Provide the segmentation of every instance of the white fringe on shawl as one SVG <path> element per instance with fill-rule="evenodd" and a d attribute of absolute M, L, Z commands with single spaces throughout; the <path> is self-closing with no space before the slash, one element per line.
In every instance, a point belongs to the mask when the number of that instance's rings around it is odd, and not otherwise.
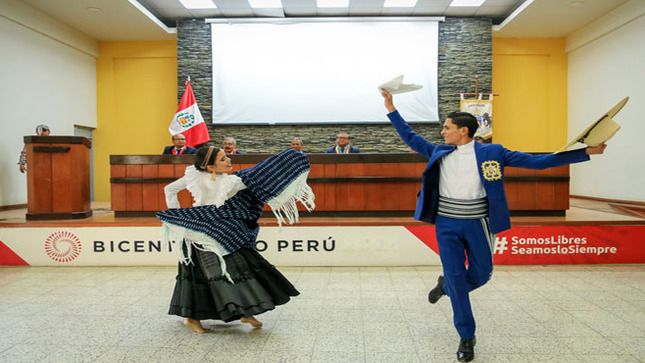
<path fill-rule="evenodd" d="M 310 186 L 306 183 L 309 172 L 304 172 L 299 176 L 280 194 L 267 202 L 274 214 L 280 227 L 285 223 L 290 225 L 299 222 L 299 213 L 296 202 L 300 202 L 308 211 L 312 211 L 315 207 L 314 200 L 315 196 Z"/>
<path fill-rule="evenodd" d="M 230 275 L 227 270 L 226 263 L 223 257 L 229 253 L 214 239 L 200 232 L 163 222 L 162 225 L 162 237 L 164 241 L 171 241 L 177 255 L 179 262 L 185 265 L 192 264 L 192 248 L 194 247 L 200 250 L 212 252 L 218 256 L 222 273 L 226 277 L 229 282 L 234 283 Z M 184 255 L 184 248 L 187 253 Z"/>

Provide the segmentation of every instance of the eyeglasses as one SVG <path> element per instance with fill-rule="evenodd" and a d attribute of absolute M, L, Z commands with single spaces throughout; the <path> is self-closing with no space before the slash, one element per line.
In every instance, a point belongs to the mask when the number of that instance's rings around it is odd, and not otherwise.
<path fill-rule="evenodd" d="M 339 137 L 341 136 L 337 137 L 337 139 L 351 139 L 348 137 Z"/>

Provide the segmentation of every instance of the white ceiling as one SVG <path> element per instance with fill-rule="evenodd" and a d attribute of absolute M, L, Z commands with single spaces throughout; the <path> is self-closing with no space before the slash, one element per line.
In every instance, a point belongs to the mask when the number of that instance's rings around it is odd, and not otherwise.
<path fill-rule="evenodd" d="M 494 36 L 503 37 L 565 37 L 584 26 L 626 3 L 628 0 L 529 0 L 525 2 L 528 6 L 516 16 L 510 15 L 499 31 L 493 31 Z"/>
<path fill-rule="evenodd" d="M 383 8 L 384 0 L 350 0 L 350 8 L 316 8 L 316 0 L 282 0 L 283 9 L 252 9 L 246 0 L 213 0 L 218 9 L 206 10 L 186 10 L 178 0 L 15 0 L 35 8 L 98 41 L 147 41 L 176 39 L 174 24 L 177 19 L 204 18 L 260 17 L 286 17 L 403 16 L 463 16 L 492 17 L 494 24 L 500 24 L 492 36 L 507 37 L 564 37 L 628 1 L 626 0 L 487 0 L 480 8 L 449 7 L 451 0 L 419 0 L 415 8 Z"/>

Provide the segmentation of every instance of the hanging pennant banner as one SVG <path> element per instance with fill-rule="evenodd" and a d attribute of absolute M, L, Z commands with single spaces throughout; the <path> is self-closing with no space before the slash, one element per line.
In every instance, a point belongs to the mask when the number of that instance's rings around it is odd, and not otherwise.
<path fill-rule="evenodd" d="M 492 130 L 492 124 L 493 110 L 492 99 L 486 100 L 481 99 L 477 100 L 467 100 L 462 98 L 460 101 L 460 111 L 464 112 L 468 112 L 472 114 L 477 118 L 479 127 L 474 136 L 480 136 L 485 139 L 492 138 L 493 131 Z"/>

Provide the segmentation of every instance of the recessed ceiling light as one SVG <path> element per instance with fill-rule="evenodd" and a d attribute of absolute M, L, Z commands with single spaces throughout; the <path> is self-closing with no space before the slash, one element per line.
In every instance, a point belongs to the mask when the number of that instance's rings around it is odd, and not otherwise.
<path fill-rule="evenodd" d="M 453 7 L 478 7 L 482 5 L 486 0 L 453 0 L 451 4 L 448 6 Z"/>
<path fill-rule="evenodd" d="M 384 7 L 415 7 L 418 0 L 385 0 Z"/>
<path fill-rule="evenodd" d="M 282 8 L 281 0 L 248 0 L 251 7 L 254 8 Z"/>
<path fill-rule="evenodd" d="M 573 1 L 569 3 L 569 6 L 572 7 L 579 7 L 584 5 L 584 1 Z"/>
<path fill-rule="evenodd" d="M 102 9 L 97 7 L 88 7 L 87 6 L 86 11 L 92 13 L 97 13 L 102 11 Z"/>
<path fill-rule="evenodd" d="M 334 8 L 338 8 L 349 7 L 349 0 L 317 0 L 317 6 L 321 8 L 327 8 L 331 7 Z"/>
<path fill-rule="evenodd" d="M 216 5 L 211 1 L 213 0 L 179 0 L 185 8 L 190 9 L 212 9 L 216 8 Z"/>

